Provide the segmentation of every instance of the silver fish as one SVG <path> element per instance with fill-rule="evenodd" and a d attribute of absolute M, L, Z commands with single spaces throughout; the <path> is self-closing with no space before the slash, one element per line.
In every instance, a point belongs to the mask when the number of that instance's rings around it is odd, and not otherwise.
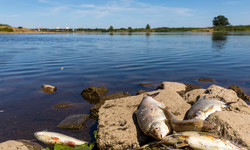
<path fill-rule="evenodd" d="M 166 145 L 170 146 L 170 145 L 175 147 L 176 148 L 189 147 L 196 150 L 196 149 L 201 150 L 247 150 L 248 148 L 234 143 L 231 141 L 205 132 L 200 132 L 188 131 L 186 132 L 182 132 L 174 134 L 167 136 L 163 139 L 161 141 L 148 144 L 142 147 L 142 148 L 151 147 L 157 147 L 161 145 Z"/>
<path fill-rule="evenodd" d="M 204 96 L 198 100 L 190 109 L 187 114 L 187 119 L 191 119 L 195 118 L 196 119 L 200 119 L 204 120 L 211 114 L 217 111 L 221 111 L 230 106 L 231 103 L 236 103 L 234 102 L 224 103 L 224 102 L 214 99 L 205 99 L 205 96 Z"/>
<path fill-rule="evenodd" d="M 62 145 L 77 146 L 87 143 L 84 141 L 82 141 L 72 137 L 62 134 L 54 132 L 42 131 L 41 131 L 39 132 L 34 133 L 34 136 L 40 141 L 46 144 L 57 144 Z"/>
<path fill-rule="evenodd" d="M 135 112 L 140 129 L 147 135 L 149 135 L 159 140 L 163 138 L 172 131 L 171 130 L 171 129 L 166 117 L 162 109 L 164 109 L 166 106 L 164 104 L 153 99 L 152 96 L 155 96 L 159 94 L 160 93 L 157 93 L 153 95 L 143 95 L 143 98 L 136 112 Z"/>
<path fill-rule="evenodd" d="M 172 129 L 177 132 L 190 131 L 207 131 L 211 130 L 215 128 L 215 125 L 207 121 L 199 119 L 182 120 L 177 120 L 175 116 L 169 111 L 169 108 L 165 108 L 164 111 L 164 112 L 167 117 L 169 121 L 169 123 Z"/>

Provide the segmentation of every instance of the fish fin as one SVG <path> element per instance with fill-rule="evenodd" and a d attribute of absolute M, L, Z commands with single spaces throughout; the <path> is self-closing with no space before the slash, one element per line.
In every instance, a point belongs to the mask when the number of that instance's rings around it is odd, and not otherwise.
<path fill-rule="evenodd" d="M 224 105 L 226 105 L 226 107 L 231 107 L 231 103 L 232 104 L 237 102 L 228 102 Z"/>
<path fill-rule="evenodd" d="M 75 146 L 76 145 L 75 142 L 71 141 L 66 141 L 65 143 L 70 146 Z"/>
<path fill-rule="evenodd" d="M 202 96 L 197 100 L 201 100 L 206 99 L 206 95 L 204 95 Z"/>
<path fill-rule="evenodd" d="M 176 120 L 175 116 L 170 112 L 168 107 L 167 106 L 164 108 L 159 107 L 161 110 L 162 108 L 162 110 L 166 116 L 167 116 L 168 120 Z"/>
<path fill-rule="evenodd" d="M 179 140 L 180 139 L 183 139 L 185 140 L 190 137 L 187 135 L 178 135 Z"/>
<path fill-rule="evenodd" d="M 61 140 L 57 137 L 50 137 L 55 140 Z"/>
<path fill-rule="evenodd" d="M 143 96 L 144 97 L 149 96 L 153 98 L 157 96 L 160 92 L 156 92 L 158 93 L 150 94 L 152 95 L 144 93 Z"/>
<path fill-rule="evenodd" d="M 203 112 L 205 113 L 209 112 L 213 110 L 214 105 L 212 105 L 205 111 Z"/>
<path fill-rule="evenodd" d="M 183 142 L 179 144 L 180 143 L 176 143 L 175 146 L 177 148 L 179 148 L 188 146 L 190 145 L 186 142 L 188 141 L 183 141 Z"/>

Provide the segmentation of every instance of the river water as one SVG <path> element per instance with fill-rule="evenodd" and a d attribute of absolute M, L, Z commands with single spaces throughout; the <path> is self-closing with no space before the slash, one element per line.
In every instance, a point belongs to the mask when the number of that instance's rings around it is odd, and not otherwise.
<path fill-rule="evenodd" d="M 80 94 L 83 89 L 92 86 L 105 86 L 109 89 L 110 93 L 121 92 L 128 92 L 133 95 L 140 89 L 153 90 L 157 84 L 163 81 L 173 81 L 196 84 L 205 88 L 212 84 L 216 84 L 227 88 L 230 84 L 235 84 L 239 86 L 248 94 L 250 94 L 250 33 L 246 32 L 239 33 L 134 33 L 130 34 L 124 33 L 83 33 L 61 34 L 40 34 L 0 35 L 0 110 L 4 110 L 0 114 L 0 142 L 10 139 L 34 139 L 33 133 L 37 131 L 46 130 L 59 132 L 73 136 L 88 141 L 93 139 L 92 133 L 96 128 L 96 122 L 91 120 L 87 121 L 86 128 L 79 131 L 74 131 L 59 129 L 55 127 L 62 119 L 71 114 L 84 113 L 88 113 L 92 105 L 82 98 Z M 48 84 L 56 86 L 59 89 L 53 94 L 44 93 L 40 87 L 44 84 Z M 52 106 L 60 102 L 70 102 L 74 104 L 72 108 L 56 109 Z M 217 81 L 213 83 L 199 82 L 198 78 L 212 78 Z M 143 87 L 138 83 L 155 83 L 154 86 Z"/>

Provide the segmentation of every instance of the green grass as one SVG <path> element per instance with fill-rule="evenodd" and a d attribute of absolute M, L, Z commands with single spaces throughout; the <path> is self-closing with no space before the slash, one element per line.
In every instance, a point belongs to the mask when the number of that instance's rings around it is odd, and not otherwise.
<path fill-rule="evenodd" d="M 14 30 L 13 29 L 8 27 L 3 27 L 5 28 L 0 28 L 0 32 L 13 32 Z"/>

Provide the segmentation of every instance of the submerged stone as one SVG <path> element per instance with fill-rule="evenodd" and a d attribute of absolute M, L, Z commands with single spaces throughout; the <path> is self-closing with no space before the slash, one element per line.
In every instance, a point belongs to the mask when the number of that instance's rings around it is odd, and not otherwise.
<path fill-rule="evenodd" d="M 61 108 L 67 108 L 72 106 L 70 102 L 61 102 L 59 103 L 55 105 L 54 104 L 54 108 L 60 109 Z"/>
<path fill-rule="evenodd" d="M 93 104 L 97 104 L 101 98 L 103 96 L 108 93 L 108 89 L 106 87 L 102 86 L 103 87 L 90 87 L 85 89 L 81 92 L 81 96 L 90 103 Z"/>
<path fill-rule="evenodd" d="M 211 78 L 201 78 L 199 79 L 198 80 L 198 81 L 205 82 L 215 82 L 215 80 Z"/>
<path fill-rule="evenodd" d="M 49 85 L 42 85 L 41 88 L 43 92 L 50 94 L 55 93 L 57 89 L 55 86 Z"/>
<path fill-rule="evenodd" d="M 89 115 L 85 114 L 74 114 L 72 115 L 71 115 L 67 117 L 58 124 L 57 128 L 70 129 L 76 129 L 78 130 L 84 128 L 84 125 L 89 117 Z"/>

